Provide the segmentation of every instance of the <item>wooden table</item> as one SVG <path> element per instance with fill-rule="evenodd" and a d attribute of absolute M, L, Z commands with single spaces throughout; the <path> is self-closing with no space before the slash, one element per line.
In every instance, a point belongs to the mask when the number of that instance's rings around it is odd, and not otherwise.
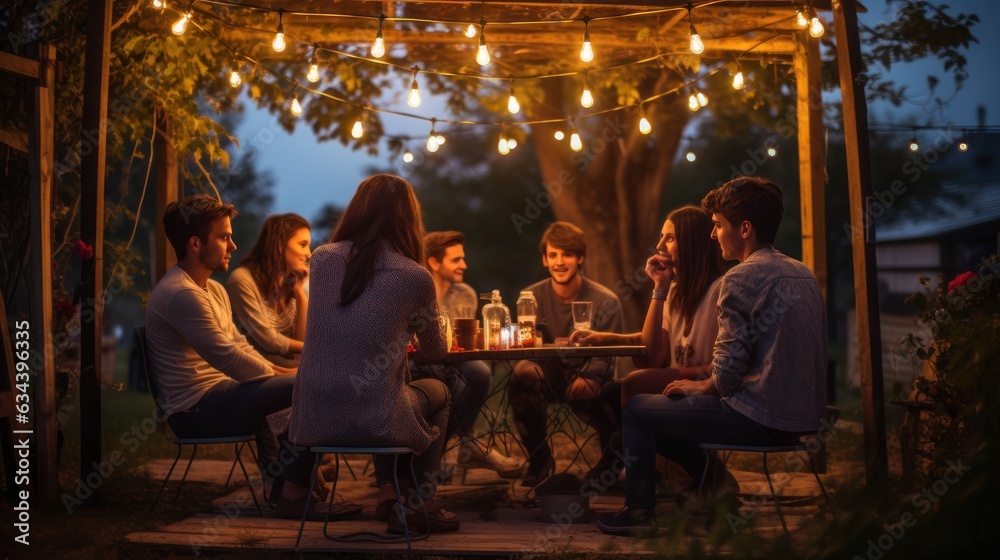
<path fill-rule="evenodd" d="M 646 355 L 646 347 L 641 345 L 629 346 L 562 346 L 544 345 L 540 347 L 521 348 L 501 350 L 473 350 L 453 352 L 448 353 L 444 361 L 450 363 L 475 360 L 492 361 L 502 361 L 528 359 L 540 359 L 551 358 L 566 359 Z"/>

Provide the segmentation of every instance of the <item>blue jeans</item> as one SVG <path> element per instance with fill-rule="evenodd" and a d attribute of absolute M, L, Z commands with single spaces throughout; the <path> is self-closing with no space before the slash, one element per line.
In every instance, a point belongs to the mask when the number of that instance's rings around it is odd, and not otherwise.
<path fill-rule="evenodd" d="M 714 480 L 719 480 L 726 469 L 714 454 L 707 456 L 699 447 L 700 443 L 719 443 L 749 445 L 773 444 L 787 441 L 791 434 L 764 426 L 738 413 L 716 396 L 702 395 L 677 399 L 657 394 L 643 394 L 630 398 L 623 411 L 623 439 L 627 484 L 626 505 L 633 509 L 647 509 L 655 507 L 655 455 L 658 453 L 676 462 L 697 481 L 701 479 L 707 459 L 712 467 L 709 477 L 714 471 Z"/>
<path fill-rule="evenodd" d="M 445 383 L 451 394 L 450 413 L 446 438 L 456 434 L 462 436 L 473 438 L 475 425 L 490 390 L 492 379 L 492 370 L 485 361 L 469 361 L 461 362 L 456 366 L 451 365 L 422 363 L 418 365 L 411 360 L 410 365 L 411 376 L 415 381 L 424 378 L 437 379 Z"/>

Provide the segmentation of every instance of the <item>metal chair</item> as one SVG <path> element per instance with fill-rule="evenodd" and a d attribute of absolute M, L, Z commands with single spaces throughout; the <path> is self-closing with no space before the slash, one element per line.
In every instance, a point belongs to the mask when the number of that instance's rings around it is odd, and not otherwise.
<path fill-rule="evenodd" d="M 177 446 L 177 454 L 149 510 L 153 511 L 167 485 L 180 458 L 184 445 L 192 445 L 192 451 L 188 461 L 173 501 L 177 502 L 196 454 L 198 445 L 232 443 L 234 446 L 235 458 L 226 481 L 227 486 L 238 463 L 246 481 L 258 513 L 263 516 L 261 508 L 247 470 L 242 460 L 241 454 L 244 444 L 249 449 L 256 464 L 256 455 L 253 448 L 254 434 L 244 434 L 224 437 L 184 438 L 175 438 L 172 443 Z M 148 386 L 155 403 L 159 396 L 151 361 L 149 357 L 145 326 L 136 326 L 137 340 L 141 347 L 142 364 L 146 377 Z"/>
<path fill-rule="evenodd" d="M 311 505 L 312 495 L 316 482 L 318 469 L 324 454 L 335 453 L 335 472 L 328 500 L 328 508 L 323 527 L 323 533 L 326 538 L 339 542 L 368 541 L 384 543 L 406 542 L 408 553 L 412 552 L 411 541 L 427 539 L 429 532 L 411 537 L 407 523 L 397 471 L 398 461 L 400 456 L 414 453 L 412 449 L 405 447 L 371 447 L 313 446 L 309 451 L 315 454 L 315 462 L 303 515 L 294 548 L 298 551 L 302 534 Z M 327 532 L 330 521 L 330 513 L 339 477 L 340 455 L 392 455 L 394 459 L 393 464 L 393 480 L 396 497 L 404 532 L 403 538 L 367 531 L 362 531 L 340 535 L 331 535 Z M 416 475 L 410 462 L 411 481 L 416 481 Z"/>
<path fill-rule="evenodd" d="M 777 453 L 803 451 L 809 452 L 813 444 L 807 439 L 803 442 L 803 438 L 815 438 L 819 432 L 799 433 L 800 441 L 790 443 L 771 445 L 736 445 L 712 443 L 703 443 L 699 445 L 706 455 L 706 464 L 699 485 L 699 494 L 707 480 L 709 464 L 707 460 L 711 452 L 721 451 L 726 453 L 724 464 L 728 459 L 732 452 L 746 452 L 761 453 L 763 469 L 777 513 L 786 534 L 788 530 L 781 508 L 780 500 L 775 491 L 768 466 L 767 458 L 769 453 Z M 810 454 L 809 461 L 810 467 L 829 508 L 832 508 L 832 503 L 824 486 L 818 475 L 815 458 Z M 833 406 L 827 406 L 825 416 L 825 429 L 832 427 L 840 416 L 840 410 Z M 817 438 L 817 443 L 821 446 L 825 443 Z"/>

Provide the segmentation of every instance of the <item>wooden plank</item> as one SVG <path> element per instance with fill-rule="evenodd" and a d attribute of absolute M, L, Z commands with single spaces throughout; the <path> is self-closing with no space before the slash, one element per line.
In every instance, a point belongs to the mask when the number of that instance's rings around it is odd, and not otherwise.
<path fill-rule="evenodd" d="M 158 108 L 156 112 L 156 130 L 153 148 L 156 183 L 156 198 L 154 231 L 153 266 L 153 275 L 154 285 L 176 262 L 176 255 L 166 236 L 161 222 L 167 205 L 178 199 L 179 183 L 177 158 L 171 142 L 173 132 L 172 123 L 166 112 Z"/>
<path fill-rule="evenodd" d="M 444 360 L 450 362 L 480 360 L 494 360 L 501 361 L 527 359 L 535 359 L 556 358 L 561 359 L 626 356 L 646 355 L 646 346 L 590 346 L 570 347 L 544 346 L 540 347 L 500 350 L 471 350 L 455 352 L 449 352 Z"/>
<path fill-rule="evenodd" d="M 867 489 L 873 495 L 885 489 L 888 482 L 886 435 L 879 317 L 873 217 L 867 210 L 872 194 L 869 141 L 865 92 L 864 66 L 862 62 L 855 0 L 835 0 L 833 4 L 834 22 L 839 73 L 845 123 L 852 243 L 862 405 L 863 410 Z"/>
<path fill-rule="evenodd" d="M 22 423 L 16 421 L 15 394 L 16 376 L 13 347 L 9 334 L 6 308 L 3 298 L 0 299 L 0 345 L 3 373 L 0 377 L 0 450 L 2 450 L 4 473 L 7 488 L 4 497 L 11 503 L 15 503 L 14 499 L 17 494 L 18 485 L 14 484 L 16 477 L 16 463 L 13 451 L 14 447 L 14 435 L 13 430 L 26 428 Z"/>
<path fill-rule="evenodd" d="M 52 301 L 51 236 L 52 194 L 54 178 L 54 113 L 55 97 L 53 88 L 37 85 L 34 91 L 34 112 L 29 125 L 29 195 L 31 275 L 33 285 L 31 311 L 31 335 L 33 355 L 33 444 L 37 459 L 37 474 L 35 481 L 43 501 L 55 502 L 58 491 L 57 437 L 57 422 L 55 402 L 55 368 L 52 332 Z M 52 45 L 38 45 L 39 60 L 46 62 L 41 66 L 49 76 L 39 82 L 53 84 L 56 52 Z"/>
<path fill-rule="evenodd" d="M 93 246 L 94 258 L 83 260 L 81 268 L 81 317 L 87 317 L 87 321 L 81 321 L 80 353 L 81 479 L 86 481 L 88 476 L 98 472 L 102 460 L 101 415 L 101 361 L 103 322 L 103 288 L 104 196 L 110 44 L 112 0 L 88 0 L 83 112 L 83 137 L 93 139 L 94 146 L 84 152 L 81 169 L 81 238 Z M 99 489 L 95 489 L 95 496 L 99 496 Z"/>
<path fill-rule="evenodd" d="M 797 111 L 801 218 L 803 263 L 807 265 L 819 281 L 824 300 L 827 301 L 827 261 L 825 219 L 825 201 L 826 167 L 822 115 L 821 63 L 819 53 L 819 42 L 801 31 L 797 36 L 793 67 L 795 73 L 797 93 Z"/>
<path fill-rule="evenodd" d="M 0 71 L 16 74 L 31 79 L 38 79 L 40 70 L 38 61 L 21 57 L 7 52 L 0 51 Z"/>
<path fill-rule="evenodd" d="M 0 128 L 0 143 L 3 143 L 12 148 L 24 153 L 28 152 L 29 141 L 27 132 L 3 128 Z"/>

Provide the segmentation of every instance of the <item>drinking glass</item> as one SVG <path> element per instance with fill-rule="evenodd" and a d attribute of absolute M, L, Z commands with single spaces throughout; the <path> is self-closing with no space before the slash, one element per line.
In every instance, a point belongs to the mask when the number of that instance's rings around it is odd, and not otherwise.
<path fill-rule="evenodd" d="M 572 310 L 574 326 L 574 330 L 592 329 L 592 320 L 593 306 L 592 302 L 572 302 Z"/>

